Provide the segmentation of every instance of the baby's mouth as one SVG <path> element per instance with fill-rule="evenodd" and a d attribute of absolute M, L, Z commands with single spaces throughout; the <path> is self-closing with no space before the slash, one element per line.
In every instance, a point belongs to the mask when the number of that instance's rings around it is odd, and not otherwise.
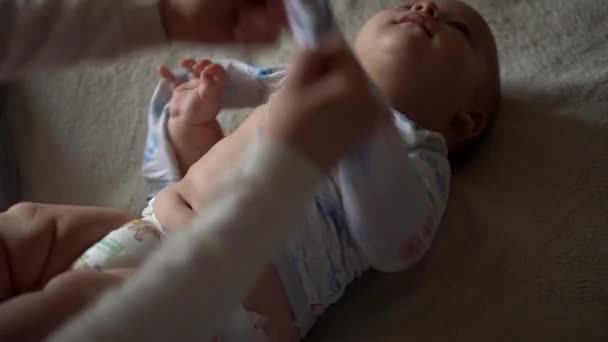
<path fill-rule="evenodd" d="M 402 17 L 396 20 L 395 23 L 396 24 L 412 23 L 417 25 L 418 26 L 426 33 L 429 38 L 433 38 L 433 34 L 429 27 L 427 23 L 427 20 L 421 15 L 417 13 L 409 13 L 409 14 Z"/>

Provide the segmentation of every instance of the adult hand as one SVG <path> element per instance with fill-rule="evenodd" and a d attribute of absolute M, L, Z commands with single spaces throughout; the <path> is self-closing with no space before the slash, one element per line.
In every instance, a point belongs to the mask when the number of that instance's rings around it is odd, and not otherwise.
<path fill-rule="evenodd" d="M 288 77 L 281 89 L 271 100 L 269 115 L 265 127 L 269 134 L 273 135 L 286 142 L 321 169 L 328 170 L 342 157 L 358 144 L 367 138 L 380 121 L 390 117 L 388 106 L 378 94 L 368 77 L 345 42 L 338 38 L 331 40 L 326 40 L 319 49 L 298 51 L 291 63 Z"/>
<path fill-rule="evenodd" d="M 175 41 L 190 41 L 221 44 L 230 43 L 267 43 L 275 41 L 278 37 L 282 28 L 286 22 L 283 4 L 283 0 L 160 0 L 160 12 L 168 37 Z"/>

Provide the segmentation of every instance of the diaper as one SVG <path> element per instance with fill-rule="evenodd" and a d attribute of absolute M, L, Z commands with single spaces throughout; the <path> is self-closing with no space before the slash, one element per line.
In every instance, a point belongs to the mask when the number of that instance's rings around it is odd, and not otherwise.
<path fill-rule="evenodd" d="M 134 268 L 140 265 L 143 260 L 153 251 L 160 246 L 164 236 L 163 229 L 155 217 L 153 210 L 154 199 L 152 199 L 142 213 L 142 218 L 129 222 L 108 234 L 101 240 L 91 247 L 79 258 L 74 266 L 75 269 L 90 269 L 100 271 L 111 269 L 124 268 Z"/>

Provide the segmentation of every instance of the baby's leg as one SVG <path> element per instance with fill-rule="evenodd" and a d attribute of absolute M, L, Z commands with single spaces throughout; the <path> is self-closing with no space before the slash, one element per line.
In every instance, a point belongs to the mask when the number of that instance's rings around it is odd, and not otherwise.
<path fill-rule="evenodd" d="M 75 260 L 89 247 L 117 227 L 132 219 L 128 213 L 112 209 L 76 206 L 53 205 L 29 203 L 20 203 L 0 215 L 0 302 L 12 297 L 28 292 L 42 289 L 48 281 L 57 275 L 69 269 Z"/>
<path fill-rule="evenodd" d="M 130 274 L 130 270 L 118 270 L 114 272 L 70 271 L 57 276 L 46 284 L 42 290 L 25 294 L 15 297 L 0 304 L 0 340 L 13 341 L 41 341 L 50 333 L 91 304 L 103 293 L 109 289 L 122 283 L 123 278 Z"/>

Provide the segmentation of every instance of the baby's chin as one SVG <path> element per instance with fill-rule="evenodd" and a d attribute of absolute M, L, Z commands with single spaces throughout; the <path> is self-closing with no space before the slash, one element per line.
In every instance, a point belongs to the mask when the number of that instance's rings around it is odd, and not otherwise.
<path fill-rule="evenodd" d="M 372 42 L 365 40 L 355 41 L 355 51 L 361 61 L 393 65 L 398 68 L 399 67 L 418 65 L 424 65 L 430 56 L 430 51 L 422 47 L 418 46 L 414 43 L 410 44 L 407 42 L 400 42 L 396 40 L 384 37 Z"/>

